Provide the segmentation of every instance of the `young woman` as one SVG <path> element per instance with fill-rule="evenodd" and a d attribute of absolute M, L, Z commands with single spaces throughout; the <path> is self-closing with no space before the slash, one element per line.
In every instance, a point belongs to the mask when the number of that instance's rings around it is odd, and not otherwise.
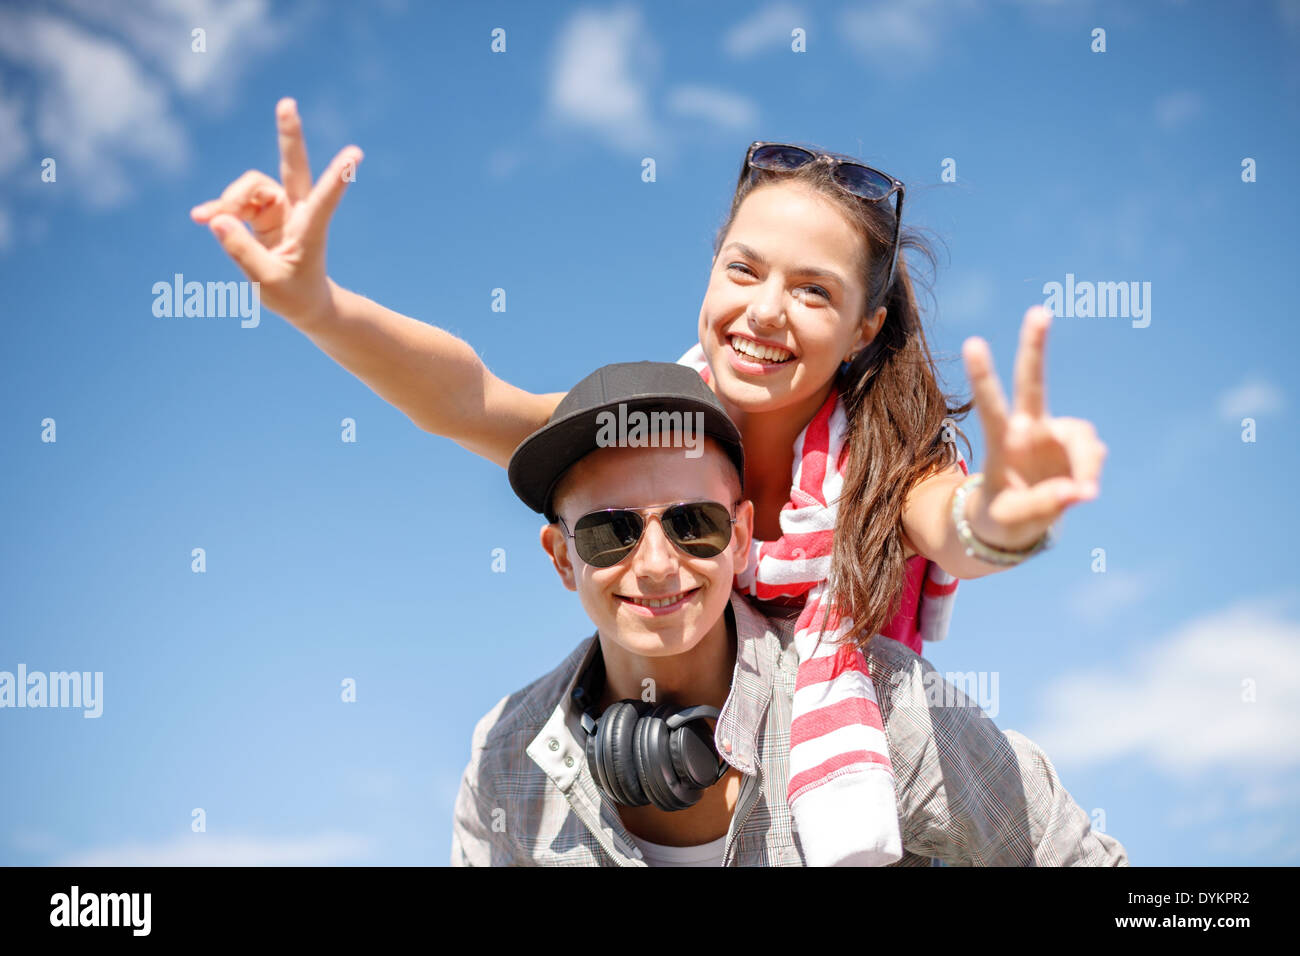
<path fill-rule="evenodd" d="M 768 544 L 774 577 L 764 591 L 761 571 L 751 590 L 757 597 L 802 599 L 812 586 L 829 583 L 828 602 L 851 616 L 848 632 L 859 646 L 880 631 L 920 648 L 915 609 L 927 561 L 952 579 L 975 578 L 1012 566 L 1039 548 L 1064 508 L 1095 497 L 1106 449 L 1087 420 L 1048 416 L 1042 364 L 1050 313 L 1040 306 L 1025 313 L 1015 368 L 1015 402 L 1008 410 L 984 340 L 967 338 L 962 351 L 986 437 L 986 468 L 967 480 L 951 427 L 973 404 L 951 407 L 938 387 L 902 249 L 930 250 L 901 225 L 903 184 L 849 159 L 788 146 L 757 143 L 750 147 L 717 248 L 699 319 L 699 346 L 682 359 L 700 369 L 742 432 L 746 451 L 745 492 L 755 503 L 755 538 Z M 505 466 L 518 443 L 546 422 L 563 393 L 530 394 L 492 375 L 466 342 L 341 288 L 327 277 L 325 255 L 327 225 L 362 154 L 355 146 L 343 148 L 313 187 L 296 103 L 286 98 L 276 105 L 281 155 L 281 182 L 252 169 L 190 215 L 208 226 L 250 280 L 260 282 L 261 300 L 422 428 Z M 838 491 L 838 502 L 812 502 L 812 517 L 799 523 L 819 489 Z M 821 428 L 819 454 L 833 453 L 822 471 L 809 449 Z M 954 520 L 954 492 L 968 480 L 957 500 L 963 525 Z"/>

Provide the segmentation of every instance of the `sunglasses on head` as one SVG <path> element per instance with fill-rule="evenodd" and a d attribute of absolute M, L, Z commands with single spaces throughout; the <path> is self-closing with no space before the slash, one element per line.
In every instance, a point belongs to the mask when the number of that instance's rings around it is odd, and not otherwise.
<path fill-rule="evenodd" d="M 823 153 L 817 153 L 796 145 L 755 142 L 749 147 L 741 173 L 741 181 L 754 170 L 773 172 L 791 171 L 817 161 L 825 161 L 830 164 L 833 179 L 844 190 L 857 197 L 870 202 L 879 202 L 895 194 L 895 219 L 890 264 L 882 292 L 890 287 L 897 265 L 902 212 L 905 188 L 902 182 L 878 170 L 855 161 L 842 159 Z"/>
<path fill-rule="evenodd" d="M 565 534 L 573 539 L 578 556 L 592 567 L 607 568 L 621 562 L 636 549 L 646 529 L 649 517 L 657 515 L 666 537 L 685 555 L 700 558 L 714 557 L 724 551 L 731 541 L 734 513 L 721 503 L 710 501 L 692 501 L 649 509 L 608 509 L 592 512 L 578 518 L 571 533 L 562 518 L 556 517 Z"/>

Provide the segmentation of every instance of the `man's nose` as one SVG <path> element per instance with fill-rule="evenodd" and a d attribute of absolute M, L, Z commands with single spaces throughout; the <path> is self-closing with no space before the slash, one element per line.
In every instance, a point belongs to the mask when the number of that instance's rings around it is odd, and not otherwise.
<path fill-rule="evenodd" d="M 639 576 L 654 578 L 666 577 L 676 572 L 679 566 L 678 556 L 675 548 L 664 532 L 660 516 L 652 516 L 647 519 L 647 524 L 633 560 L 633 570 Z"/>

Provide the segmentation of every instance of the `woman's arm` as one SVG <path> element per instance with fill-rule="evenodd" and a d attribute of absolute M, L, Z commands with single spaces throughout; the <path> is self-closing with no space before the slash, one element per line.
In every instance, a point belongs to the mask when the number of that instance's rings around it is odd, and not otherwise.
<path fill-rule="evenodd" d="M 973 489 L 966 500 L 966 516 L 976 537 L 988 545 L 1007 550 L 1022 550 L 1034 544 L 1070 505 L 1098 497 L 1098 481 L 1107 451 L 1091 423 L 1079 418 L 1051 418 L 1045 409 L 1044 354 L 1051 313 L 1038 306 L 1026 312 L 1015 369 L 1016 396 L 1010 418 L 986 343 L 977 338 L 968 339 L 962 349 L 985 436 L 986 460 L 983 485 Z M 951 516 L 952 494 L 966 478 L 956 464 L 919 481 L 909 493 L 903 512 L 904 536 L 913 549 L 959 579 L 978 578 L 1007 568 L 966 555 Z"/>
<path fill-rule="evenodd" d="M 909 558 L 915 552 L 936 563 L 949 574 L 960 579 L 974 579 L 1006 569 L 966 555 L 951 518 L 950 509 L 953 491 L 968 477 L 956 464 L 917 483 L 908 495 L 903 512 L 904 540 Z M 981 492 L 982 488 L 976 488 L 967 503 L 969 509 L 975 502 L 973 496 Z M 983 535 L 976 531 L 983 541 Z"/>
<path fill-rule="evenodd" d="M 491 373 L 468 344 L 440 329 L 388 309 L 331 281 L 325 269 L 325 248 L 329 221 L 363 155 L 355 146 L 344 147 L 313 186 L 297 105 L 287 97 L 276 105 L 281 160 L 281 183 L 258 170 L 249 170 L 229 185 L 218 198 L 198 205 L 190 213 L 195 222 L 208 225 L 227 253 L 258 287 L 261 304 L 286 319 L 337 362 L 406 414 L 418 427 L 453 440 L 504 467 L 519 442 L 546 422 L 563 393 L 536 395 L 514 387 Z"/>
<path fill-rule="evenodd" d="M 547 421 L 564 393 L 533 394 L 514 386 L 491 373 L 469 344 L 441 329 L 396 312 L 330 281 L 330 307 L 322 317 L 292 323 L 321 349 L 424 430 L 454 440 L 462 446 L 504 467 L 518 444 Z"/>

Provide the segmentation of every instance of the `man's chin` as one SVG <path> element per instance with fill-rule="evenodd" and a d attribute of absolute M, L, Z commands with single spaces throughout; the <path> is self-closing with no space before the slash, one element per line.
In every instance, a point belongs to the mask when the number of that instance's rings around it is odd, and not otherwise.
<path fill-rule="evenodd" d="M 615 642 L 627 652 L 644 658 L 670 657 L 689 652 L 697 646 L 704 636 L 704 632 L 696 627 L 668 628 L 652 631 L 620 628 L 614 636 Z"/>
<path fill-rule="evenodd" d="M 708 630 L 700 625 L 701 617 L 698 608 L 688 607 L 666 615 L 650 616 L 619 601 L 612 619 L 613 635 L 619 645 L 631 652 L 645 657 L 669 656 L 686 652 L 698 644 Z"/>

